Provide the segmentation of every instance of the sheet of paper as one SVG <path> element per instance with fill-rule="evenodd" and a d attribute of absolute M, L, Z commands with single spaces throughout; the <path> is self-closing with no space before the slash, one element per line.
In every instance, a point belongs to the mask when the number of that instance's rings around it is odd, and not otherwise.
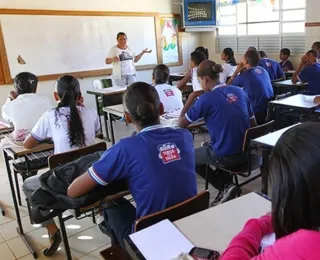
<path fill-rule="evenodd" d="M 133 242 L 142 254 L 147 260 L 170 260 L 178 257 L 182 253 L 188 254 L 194 246 L 177 228 L 177 227 L 168 220 L 164 220 L 150 227 L 133 234 L 129 236 Z"/>
<path fill-rule="evenodd" d="M 122 91 L 127 89 L 126 85 L 125 87 L 114 86 L 114 87 L 107 88 L 100 90 L 105 93 L 118 91 Z"/>
<path fill-rule="evenodd" d="M 182 109 L 177 109 L 179 110 L 174 110 L 167 113 L 166 113 L 165 117 L 168 118 L 179 118 L 181 113 Z"/>
<path fill-rule="evenodd" d="M 316 95 L 311 96 L 305 95 L 303 97 L 304 101 L 310 102 L 314 102 L 314 100 L 316 96 Z"/>

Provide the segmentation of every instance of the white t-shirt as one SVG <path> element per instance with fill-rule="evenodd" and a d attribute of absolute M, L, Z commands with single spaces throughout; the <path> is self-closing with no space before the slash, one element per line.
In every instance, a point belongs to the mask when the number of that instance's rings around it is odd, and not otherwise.
<path fill-rule="evenodd" d="M 22 130 L 29 131 L 33 128 L 41 116 L 45 112 L 53 107 L 51 103 L 49 98 L 45 96 L 40 96 L 36 94 L 31 93 L 29 94 L 24 94 L 20 95 L 15 99 L 11 101 L 9 99 L 2 108 L 2 115 L 3 119 L 12 123 L 14 127 L 13 137 L 15 137 L 18 132 Z"/>
<path fill-rule="evenodd" d="M 160 98 L 160 100 L 164 107 L 164 112 L 167 112 L 175 110 L 182 109 L 183 108 L 182 95 L 181 91 L 176 87 L 172 86 L 168 84 L 160 84 L 155 86 L 156 89 Z"/>
<path fill-rule="evenodd" d="M 59 108 L 59 113 L 56 121 L 56 109 L 51 109 L 44 113 L 39 120 L 32 130 L 31 135 L 39 141 L 42 141 L 49 138 L 52 138 L 54 145 L 54 154 L 61 153 L 76 149 L 79 149 L 79 147 L 71 147 L 69 143 L 68 128 L 68 118 L 70 114 L 70 108 L 66 107 Z M 99 117 L 95 109 L 83 107 L 78 106 L 78 110 L 81 118 L 85 136 L 85 146 L 93 145 L 95 142 L 95 134 L 99 131 L 100 127 Z"/>
<path fill-rule="evenodd" d="M 134 61 L 135 55 L 133 51 L 128 47 L 124 50 L 117 47 L 118 46 L 113 46 L 110 50 L 108 56 L 108 58 L 119 57 L 120 62 L 113 62 L 113 75 L 114 79 L 121 79 L 121 76 L 130 75 L 135 75 L 136 71 Z"/>
<path fill-rule="evenodd" d="M 202 90 L 202 88 L 197 76 L 197 67 L 196 67 L 191 70 L 192 80 L 193 91 L 197 91 Z"/>
<path fill-rule="evenodd" d="M 237 66 L 232 66 L 232 65 L 228 63 L 224 63 L 222 66 L 223 70 L 224 71 L 220 73 L 220 83 L 226 83 L 227 79 L 227 78 L 232 76 L 236 70 Z"/>

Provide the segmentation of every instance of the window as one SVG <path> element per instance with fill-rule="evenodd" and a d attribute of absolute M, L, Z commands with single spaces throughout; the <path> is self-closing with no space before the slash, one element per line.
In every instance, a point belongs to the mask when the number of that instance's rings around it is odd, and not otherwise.
<path fill-rule="evenodd" d="M 271 53 L 277 53 L 280 48 L 289 47 L 294 54 L 299 54 L 304 52 L 305 30 L 305 14 L 306 0 L 217 0 L 218 8 L 219 25 L 218 30 L 217 44 L 219 51 L 226 47 L 235 46 L 234 50 L 241 53 L 245 52 L 248 46 L 252 45 Z"/>
<path fill-rule="evenodd" d="M 297 33 L 304 33 L 305 29 L 304 25 L 305 21 L 305 10 L 306 0 L 237 0 L 238 3 L 234 4 L 235 0 L 220 0 L 218 2 L 220 18 L 219 21 L 218 36 L 227 35 L 277 35 Z"/>

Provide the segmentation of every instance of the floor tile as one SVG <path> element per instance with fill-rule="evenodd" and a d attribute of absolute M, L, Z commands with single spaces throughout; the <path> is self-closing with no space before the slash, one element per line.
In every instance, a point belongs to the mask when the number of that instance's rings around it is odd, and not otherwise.
<path fill-rule="evenodd" d="M 97 226 L 96 226 L 73 236 L 69 238 L 69 242 L 72 253 L 77 257 L 80 257 L 85 255 L 104 246 L 108 245 L 111 241 L 109 237 L 105 235 L 101 232 L 100 231 Z"/>
<path fill-rule="evenodd" d="M 0 226 L 0 231 L 3 236 L 6 239 L 4 240 L 9 240 L 11 239 L 19 236 L 16 230 L 17 226 L 17 222 L 15 221 L 11 221 L 11 222 L 4 224 Z M 27 216 L 22 218 L 22 223 L 25 234 L 26 233 L 30 232 L 39 228 L 39 227 L 35 225 L 36 226 L 31 225 L 30 221 L 29 216 Z"/>
<path fill-rule="evenodd" d="M 104 259 L 100 256 L 100 252 L 111 246 L 111 244 L 104 246 L 86 255 L 79 258 L 79 260 L 91 260 Z"/>
<path fill-rule="evenodd" d="M 29 254 L 30 254 L 30 252 L 25 244 L 22 239 L 18 236 L 18 237 L 12 239 L 6 242 L 14 254 L 16 258 L 20 258 L 25 256 Z"/>
<path fill-rule="evenodd" d="M 5 242 L 4 242 L 0 244 L 0 254 L 1 260 L 12 260 L 16 259 L 9 247 Z"/>
<path fill-rule="evenodd" d="M 37 252 L 38 256 L 37 260 L 66 260 L 66 254 L 63 248 L 61 247 L 55 254 L 49 257 L 44 256 L 42 252 L 42 251 Z M 34 260 L 33 256 L 30 254 L 21 258 L 18 259 L 20 260 Z M 77 258 L 73 255 L 72 254 L 72 259 L 77 260 Z"/>

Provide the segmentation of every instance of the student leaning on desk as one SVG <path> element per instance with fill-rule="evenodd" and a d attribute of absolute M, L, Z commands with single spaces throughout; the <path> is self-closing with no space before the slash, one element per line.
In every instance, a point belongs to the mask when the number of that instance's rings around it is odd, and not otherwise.
<path fill-rule="evenodd" d="M 194 152 L 192 135 L 188 130 L 161 126 L 159 117 L 163 112 L 163 108 L 156 90 L 148 84 L 143 82 L 136 82 L 128 87 L 123 97 L 126 117 L 128 123 L 133 123 L 138 133 L 133 136 L 122 139 L 103 154 L 100 160 L 91 167 L 88 172 L 77 178 L 68 188 L 68 197 L 78 197 L 88 193 L 99 185 L 105 186 L 114 181 L 121 179 L 128 180 L 131 193 L 136 203 L 136 208 L 126 199 L 119 199 L 112 203 L 106 203 L 104 212 L 105 228 L 113 243 L 119 243 L 124 247 L 124 240 L 133 231 L 132 226 L 135 220 L 142 217 L 162 210 L 195 196 L 197 192 L 194 157 Z"/>
<path fill-rule="evenodd" d="M 206 178 L 206 165 L 213 165 L 218 164 L 226 166 L 233 166 L 245 162 L 246 158 L 242 152 L 243 142 L 246 130 L 250 127 L 256 125 L 255 119 L 251 105 L 247 95 L 242 89 L 234 86 L 227 86 L 224 84 L 219 84 L 219 78 L 223 68 L 212 61 L 205 60 L 199 65 L 197 74 L 203 91 L 199 91 L 191 93 L 181 113 L 179 121 L 179 126 L 184 128 L 203 117 L 208 129 L 211 140 L 211 144 L 195 149 L 196 171 L 202 178 Z M 235 197 L 236 195 L 236 189 L 233 183 L 233 176 L 225 172 L 213 172 L 209 167 L 209 181 L 215 188 L 219 190 L 219 193 L 212 205 L 217 205 Z M 194 101 L 199 95 L 199 99 L 194 104 Z"/>
<path fill-rule="evenodd" d="M 292 82 L 295 83 L 299 81 L 303 82 L 308 83 L 308 94 L 311 95 L 319 95 L 320 93 L 320 65 L 317 61 L 318 53 L 316 50 L 309 50 L 301 59 L 300 65 L 299 66 L 294 74 L 292 78 Z"/>
<path fill-rule="evenodd" d="M 319 170 L 320 164 L 320 123 L 304 123 L 290 129 L 285 132 L 277 142 L 270 160 L 270 171 L 272 183 L 272 213 L 264 216 L 259 219 L 252 219 L 248 221 L 241 232 L 233 239 L 220 260 L 281 260 L 285 259 L 296 260 L 315 260 L 320 259 L 320 178 Z M 276 241 L 262 252 L 260 252 L 260 245 L 264 236 L 273 232 L 275 233 Z"/>

